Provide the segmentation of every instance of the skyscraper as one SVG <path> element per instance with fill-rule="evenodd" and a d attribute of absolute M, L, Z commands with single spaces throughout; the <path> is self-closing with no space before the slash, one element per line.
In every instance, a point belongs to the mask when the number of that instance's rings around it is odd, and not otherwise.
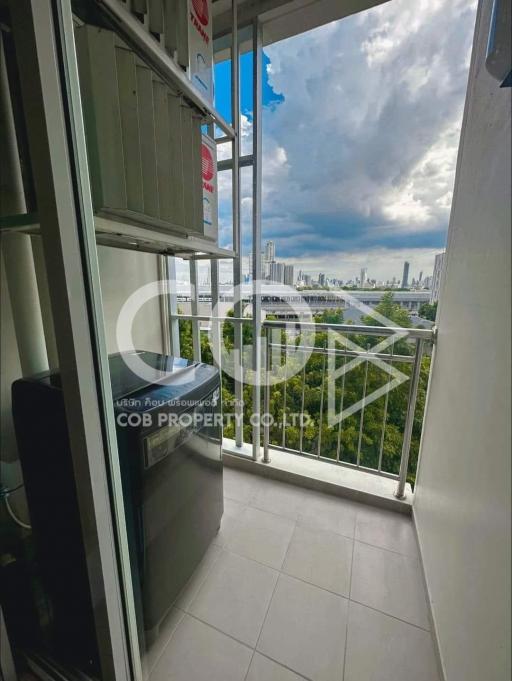
<path fill-rule="evenodd" d="M 284 268 L 284 284 L 289 286 L 293 286 L 294 282 L 294 266 L 292 265 L 285 265 Z"/>
<path fill-rule="evenodd" d="M 267 241 L 265 247 L 265 261 L 269 263 L 275 261 L 275 243 L 272 241 Z"/>
<path fill-rule="evenodd" d="M 271 262 L 270 265 L 270 280 L 277 283 L 284 283 L 284 275 L 285 267 L 283 263 Z"/>
<path fill-rule="evenodd" d="M 443 269 L 444 266 L 445 252 L 441 252 L 435 256 L 434 270 L 432 280 L 431 292 L 430 299 L 430 303 L 433 304 L 439 300 L 440 287 Z"/>
<path fill-rule="evenodd" d="M 360 275 L 360 284 L 361 288 L 364 288 L 367 282 L 367 268 L 361 268 Z"/>
<path fill-rule="evenodd" d="M 401 286 L 401 288 L 406 288 L 408 287 L 409 271 L 410 263 L 407 261 L 404 262 L 402 281 Z"/>
<path fill-rule="evenodd" d="M 325 274 L 323 273 L 319 273 L 318 278 L 318 283 L 320 286 L 324 286 L 325 284 Z"/>

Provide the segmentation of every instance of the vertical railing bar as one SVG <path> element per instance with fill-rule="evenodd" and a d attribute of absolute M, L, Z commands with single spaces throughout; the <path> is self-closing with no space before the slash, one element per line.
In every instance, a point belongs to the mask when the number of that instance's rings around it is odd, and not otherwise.
<path fill-rule="evenodd" d="M 287 346 L 285 343 L 284 350 L 284 358 L 285 378 L 283 390 L 283 406 L 282 429 L 282 447 L 285 448 L 286 440 L 286 417 L 287 395 L 287 381 L 286 374 L 287 366 L 286 368 L 287 358 Z"/>
<path fill-rule="evenodd" d="M 218 306 L 219 298 L 219 261 L 213 258 L 210 262 L 211 299 L 212 311 Z M 216 320 L 212 320 L 211 334 L 213 347 L 215 347 L 219 350 L 221 327 L 220 321 Z M 219 351 L 213 354 L 214 358 L 216 353 L 218 357 L 218 368 L 221 373 L 221 353 Z"/>
<path fill-rule="evenodd" d="M 199 311 L 198 308 L 199 296 L 197 260 L 190 260 L 189 266 L 190 276 L 191 298 L 191 314 L 197 316 Z M 191 321 L 192 329 L 193 353 L 194 361 L 201 362 L 200 322 L 197 318 Z"/>
<path fill-rule="evenodd" d="M 423 352 L 424 342 L 422 338 L 417 338 L 416 345 L 415 357 L 411 375 L 411 380 L 404 431 L 398 486 L 395 495 L 399 500 L 405 497 L 405 488 L 407 476 L 414 419 L 421 368 L 421 363 Z"/>
<path fill-rule="evenodd" d="M 326 367 L 327 351 L 323 355 L 322 381 L 321 395 L 320 406 L 319 431 L 317 446 L 317 457 L 320 457 L 322 434 L 323 411 L 324 399 L 325 375 L 326 371 Z M 326 343 L 324 346 L 324 351 L 326 348 Z"/>
<path fill-rule="evenodd" d="M 170 328 L 169 323 L 169 284 L 167 270 L 167 256 L 161 255 L 157 255 L 158 265 L 158 276 L 161 283 L 161 294 L 159 298 L 162 344 L 163 353 L 167 355 L 171 354 Z"/>
<path fill-rule="evenodd" d="M 166 257 L 166 267 L 168 286 L 169 327 L 170 353 L 178 358 L 181 354 L 180 343 L 179 324 L 177 299 L 176 288 L 176 261 L 175 257 Z"/>
<path fill-rule="evenodd" d="M 253 200 L 252 209 L 252 275 L 252 323 L 253 327 L 252 350 L 252 365 L 254 382 L 252 406 L 254 418 L 252 429 L 252 455 L 254 460 L 258 460 L 260 455 L 260 404 L 261 388 L 260 384 L 261 374 L 261 232 L 262 158 L 261 148 L 262 138 L 262 29 L 260 21 L 257 17 L 253 23 L 253 166 L 252 189 Z"/>
<path fill-rule="evenodd" d="M 301 405 L 301 418 L 300 425 L 299 446 L 299 450 L 302 455 L 303 452 L 303 445 L 304 423 L 304 414 L 305 396 L 306 374 L 306 369 L 307 359 L 303 366 L 302 373 L 302 382 Z"/>
<path fill-rule="evenodd" d="M 337 446 L 336 461 L 339 462 L 340 460 L 341 446 L 342 421 L 343 421 L 342 417 L 344 405 L 345 379 L 346 374 L 345 369 L 346 367 L 347 357 L 348 356 L 344 355 L 344 361 L 343 365 L 344 369 L 342 377 L 342 382 L 340 402 L 340 418 L 338 430 Z"/>
<path fill-rule="evenodd" d="M 386 392 L 385 397 L 383 419 L 382 429 L 379 452 L 378 467 L 377 469 L 380 473 L 382 469 L 383 451 L 384 444 L 385 438 L 385 432 L 387 420 L 388 407 L 389 395 L 389 388 Z M 391 346 L 391 350 L 390 357 L 392 358 L 394 354 L 394 340 Z M 388 382 L 388 386 L 390 385 L 394 377 L 390 374 Z"/>
<path fill-rule="evenodd" d="M 234 305 L 234 317 L 242 318 L 242 304 L 240 287 L 242 280 L 242 244 L 240 222 L 240 170 L 239 166 L 240 152 L 240 97 L 238 25 L 238 5 L 237 0 L 232 0 L 231 7 L 232 17 L 231 66 L 231 108 L 232 118 L 231 123 L 235 134 L 231 144 L 232 150 L 232 210 L 233 232 L 233 248 L 235 255 L 233 262 L 233 279 L 235 296 Z M 243 329 L 241 323 L 234 323 L 234 348 L 235 352 L 234 369 L 235 411 L 235 443 L 237 447 L 241 447 L 243 443 L 243 355 L 242 351 L 243 339 Z"/>
<path fill-rule="evenodd" d="M 270 463 L 269 442 L 270 444 L 270 380 L 271 358 L 271 350 L 270 343 L 271 329 L 267 328 L 265 336 L 266 340 L 265 353 L 265 374 L 264 397 L 264 406 L 263 415 L 264 419 L 263 424 L 263 463 Z"/>
<path fill-rule="evenodd" d="M 363 388 L 363 393 L 360 419 L 359 430 L 358 444 L 356 464 L 359 468 L 360 464 L 362 439 L 364 421 L 365 405 L 367 385 L 368 367 L 368 359 L 366 359 L 365 364 L 365 372 Z"/>

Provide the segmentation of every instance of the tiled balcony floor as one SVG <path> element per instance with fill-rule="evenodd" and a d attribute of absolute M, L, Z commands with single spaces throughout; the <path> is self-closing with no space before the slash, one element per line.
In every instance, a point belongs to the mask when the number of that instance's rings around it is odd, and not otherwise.
<path fill-rule="evenodd" d="M 151 681 L 361 681 L 439 681 L 414 533 L 409 517 L 226 468 L 225 473 L 225 513 L 219 534 L 162 627 L 160 638 L 147 655 L 146 665 Z"/>

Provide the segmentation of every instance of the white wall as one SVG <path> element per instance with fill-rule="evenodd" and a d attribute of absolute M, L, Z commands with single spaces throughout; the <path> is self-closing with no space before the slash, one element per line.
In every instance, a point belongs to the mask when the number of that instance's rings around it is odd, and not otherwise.
<path fill-rule="evenodd" d="M 511 464 L 510 441 L 510 208 L 511 90 L 501 88 L 487 73 L 484 65 L 491 1 L 483 0 L 479 12 L 449 234 L 446 267 L 438 316 L 439 333 L 427 405 L 414 512 L 446 681 L 508 681 L 510 677 L 510 504 Z"/>
<path fill-rule="evenodd" d="M 116 325 L 119 312 L 126 299 L 139 287 L 147 283 L 158 280 L 157 256 L 149 254 L 99 246 L 98 251 L 108 352 L 117 352 L 116 333 Z M 20 477 L 11 413 L 11 383 L 22 375 L 13 324 L 11 307 L 3 260 L 0 257 L 0 300 L 1 318 L 0 341 L 1 407 L 0 412 L 2 433 L 0 458 L 2 465 L 1 476 L 5 484 L 16 485 Z M 134 342 L 137 348 L 159 352 L 163 352 L 159 301 L 157 297 L 143 306 L 135 318 L 133 328 Z"/>
<path fill-rule="evenodd" d="M 142 285 L 159 280 L 157 256 L 150 254 L 107 247 L 99 245 L 98 252 L 108 351 L 110 353 L 118 351 L 116 340 L 116 323 L 121 308 L 128 297 Z M 133 336 L 135 348 L 157 352 L 163 352 L 159 299 L 154 297 L 142 307 L 135 318 L 133 328 Z"/>

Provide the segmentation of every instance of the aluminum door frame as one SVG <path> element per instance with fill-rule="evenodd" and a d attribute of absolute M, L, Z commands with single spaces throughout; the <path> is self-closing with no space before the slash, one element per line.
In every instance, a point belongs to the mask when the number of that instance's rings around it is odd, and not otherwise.
<path fill-rule="evenodd" d="M 136 626 L 109 372 L 94 225 L 76 61 L 70 0 L 10 0 L 10 6 L 36 190 L 40 224 L 51 302 L 82 527 L 98 640 L 102 679 L 121 681 L 142 678 Z"/>

